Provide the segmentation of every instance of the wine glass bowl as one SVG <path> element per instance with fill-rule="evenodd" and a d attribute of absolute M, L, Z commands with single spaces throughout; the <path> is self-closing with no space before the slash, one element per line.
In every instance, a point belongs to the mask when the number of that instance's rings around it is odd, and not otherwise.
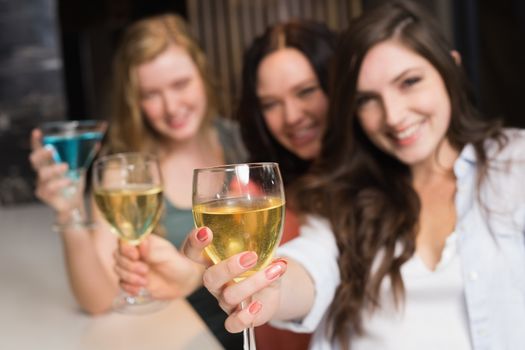
<path fill-rule="evenodd" d="M 161 174 L 156 156 L 140 153 L 119 153 L 112 155 L 106 156 L 96 160 L 93 169 L 93 190 L 96 205 L 110 226 L 112 232 L 128 244 L 137 245 L 154 230 L 160 220 L 163 204 L 163 192 Z M 157 310 L 164 306 L 164 303 L 153 299 L 144 288 L 136 297 L 123 293 L 114 301 L 114 308 L 118 311 L 125 313 L 145 313 Z"/>

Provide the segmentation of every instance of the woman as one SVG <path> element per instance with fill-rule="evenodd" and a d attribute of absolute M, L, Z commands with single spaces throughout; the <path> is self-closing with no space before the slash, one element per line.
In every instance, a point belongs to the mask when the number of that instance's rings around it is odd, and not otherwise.
<path fill-rule="evenodd" d="M 411 2 L 389 1 L 356 19 L 342 37 L 334 65 L 334 79 L 326 134 L 321 155 L 311 174 L 298 188 L 296 203 L 303 212 L 310 214 L 299 238 L 283 246 L 278 253 L 288 258 L 288 263 L 278 260 L 265 269 L 240 283 L 230 284 L 231 279 L 255 264 L 254 252 L 244 252 L 209 268 L 204 274 L 204 284 L 229 314 L 225 327 L 233 332 L 271 320 L 290 329 L 315 332 L 311 349 L 490 349 L 521 348 L 525 347 L 525 336 L 520 326 L 525 320 L 525 191 L 520 184 L 525 174 L 525 132 L 521 130 L 504 130 L 496 123 L 479 117 L 471 101 L 458 56 L 449 45 L 431 17 Z M 204 227 L 190 236 L 186 254 L 197 260 L 203 247 L 211 241 L 213 234 Z M 243 310 L 237 309 L 237 304 L 251 297 L 254 301 Z"/>
<path fill-rule="evenodd" d="M 138 151 L 158 154 L 162 174 L 164 179 L 165 213 L 162 224 L 166 237 L 171 243 L 169 249 L 176 251 L 171 244 L 179 247 L 193 225 L 191 209 L 191 190 L 192 172 L 194 168 L 211 166 L 242 161 L 245 157 L 239 133 L 233 124 L 223 119 L 214 118 L 217 114 L 217 107 L 209 72 L 203 52 L 191 37 L 183 20 L 179 16 L 166 14 L 140 20 L 128 28 L 122 39 L 114 60 L 114 85 L 111 118 L 104 153 Z M 98 228 L 92 230 L 67 228 L 62 231 L 69 277 L 77 301 L 88 313 L 97 314 L 111 310 L 112 301 L 118 291 L 118 277 L 114 270 L 113 252 L 117 249 L 118 242 L 94 205 L 92 211 Z M 32 134 L 34 149 L 30 159 L 38 173 L 37 196 L 55 209 L 58 225 L 67 221 L 69 212 L 60 206 L 60 190 L 64 185 L 64 164 L 49 165 L 50 153 L 41 147 L 41 133 L 37 130 Z M 240 347 L 242 343 L 241 337 L 228 335 L 222 325 L 224 314 L 205 290 L 201 288 L 187 298 L 226 348 Z M 185 281 L 184 288 L 178 291 L 178 296 L 187 296 L 199 286 L 201 268 L 186 259 L 181 259 L 178 264 L 187 268 L 188 274 L 181 276 Z"/>
<path fill-rule="evenodd" d="M 244 142 L 249 152 L 251 162 L 269 161 L 278 162 L 285 182 L 286 189 L 296 182 L 297 178 L 307 172 L 312 161 L 319 155 L 322 137 L 324 133 L 328 103 L 327 94 L 328 71 L 329 62 L 333 55 L 335 44 L 335 34 L 322 24 L 308 21 L 278 24 L 268 28 L 262 35 L 255 39 L 245 53 L 243 63 L 241 96 L 237 113 Z M 155 254 L 153 249 L 146 249 L 148 267 L 138 260 L 140 255 L 130 247 L 125 247 L 118 265 L 122 272 L 123 288 L 135 294 L 141 286 L 157 285 L 153 289 L 175 296 L 181 281 L 177 275 L 161 275 L 162 279 L 155 279 L 159 267 L 177 266 L 176 256 Z M 258 349 L 307 349 L 310 335 L 281 331 L 269 326 L 256 328 L 256 340 Z M 298 236 L 298 220 L 291 209 L 287 208 L 282 243 Z M 154 241 L 159 245 L 163 244 L 156 237 L 152 237 L 146 245 Z M 136 262 L 131 264 L 130 259 Z"/>

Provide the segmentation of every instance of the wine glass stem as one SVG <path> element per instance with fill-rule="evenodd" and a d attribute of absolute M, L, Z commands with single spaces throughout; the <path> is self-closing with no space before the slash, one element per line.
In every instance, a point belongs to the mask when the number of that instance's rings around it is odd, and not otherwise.
<path fill-rule="evenodd" d="M 244 342 L 243 349 L 246 350 L 256 350 L 256 346 L 254 330 L 253 324 L 247 328 L 243 330 L 243 344 Z M 246 300 L 241 303 L 241 309 L 245 309 L 246 308 L 250 305 L 251 299 L 251 298 L 247 300 Z"/>

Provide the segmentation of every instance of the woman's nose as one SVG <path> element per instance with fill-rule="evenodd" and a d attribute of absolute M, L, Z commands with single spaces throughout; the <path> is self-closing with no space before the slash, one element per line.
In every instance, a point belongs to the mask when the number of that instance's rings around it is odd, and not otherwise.
<path fill-rule="evenodd" d="M 303 111 L 299 103 L 298 103 L 294 101 L 286 101 L 285 104 L 284 115 L 285 123 L 289 125 L 291 125 L 295 124 L 302 119 L 303 113 Z"/>
<path fill-rule="evenodd" d="M 404 101 L 402 97 L 398 96 L 384 96 L 382 102 L 383 106 L 384 120 L 387 125 L 392 127 L 398 125 L 403 119 L 404 113 Z"/>

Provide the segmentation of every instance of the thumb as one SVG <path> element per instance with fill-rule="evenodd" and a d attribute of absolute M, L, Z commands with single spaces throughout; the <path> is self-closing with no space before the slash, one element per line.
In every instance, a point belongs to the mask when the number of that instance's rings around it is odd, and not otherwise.
<path fill-rule="evenodd" d="M 188 235 L 181 250 L 187 257 L 195 262 L 208 266 L 212 264 L 209 258 L 205 252 L 204 253 L 204 248 L 209 245 L 212 241 L 213 237 L 213 233 L 209 228 L 205 227 L 201 227 L 192 230 Z"/>
<path fill-rule="evenodd" d="M 132 260 L 136 260 L 140 259 L 139 252 L 136 246 L 130 244 L 125 242 L 124 240 L 119 240 L 119 250 L 120 254 Z"/>
<path fill-rule="evenodd" d="M 31 147 L 33 151 L 42 147 L 42 133 L 40 129 L 33 129 L 31 133 Z"/>
<path fill-rule="evenodd" d="M 151 240 L 151 236 L 147 236 L 138 246 L 138 250 L 141 258 L 145 261 L 147 261 L 150 255 Z"/>

